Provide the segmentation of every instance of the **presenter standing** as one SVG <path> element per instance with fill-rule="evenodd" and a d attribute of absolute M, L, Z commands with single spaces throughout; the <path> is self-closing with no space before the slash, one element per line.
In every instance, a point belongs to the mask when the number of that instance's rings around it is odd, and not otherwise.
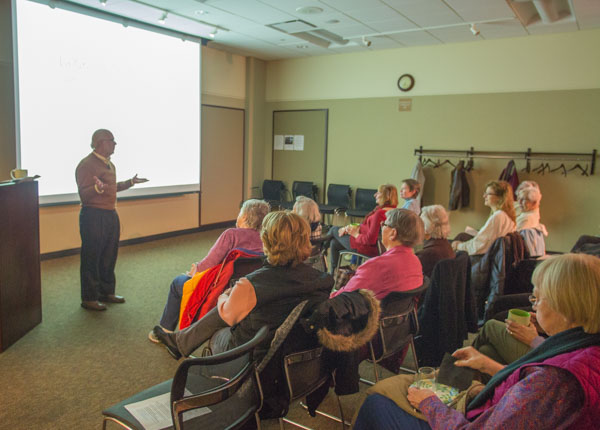
<path fill-rule="evenodd" d="M 116 283 L 114 270 L 117 257 L 120 232 L 119 218 L 116 211 L 116 193 L 129 188 L 139 183 L 147 182 L 147 179 L 134 177 L 126 181 L 116 182 L 116 168 L 109 158 L 114 152 L 116 144 L 113 134 L 109 130 L 100 129 L 93 132 L 91 146 L 94 150 L 78 164 L 75 175 L 81 202 L 81 208 L 79 220 L 81 241 L 81 263 L 80 267 L 82 307 L 89 310 L 102 311 L 107 309 L 103 302 L 114 303 L 125 303 L 124 297 L 115 295 L 115 287 Z"/>

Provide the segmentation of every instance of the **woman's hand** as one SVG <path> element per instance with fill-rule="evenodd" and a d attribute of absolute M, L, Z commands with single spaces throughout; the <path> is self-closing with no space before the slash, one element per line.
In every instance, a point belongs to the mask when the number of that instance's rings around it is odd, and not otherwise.
<path fill-rule="evenodd" d="M 451 247 L 453 251 L 457 251 L 458 245 L 463 242 L 456 240 L 451 243 Z"/>
<path fill-rule="evenodd" d="M 537 330 L 533 322 L 526 326 L 507 319 L 505 320 L 506 324 L 506 328 L 509 334 L 517 340 L 529 346 L 533 340 L 538 336 Z"/>
<path fill-rule="evenodd" d="M 493 376 L 504 367 L 504 366 L 481 353 L 474 348 L 470 346 L 456 350 L 452 355 L 458 360 L 453 364 L 459 367 L 468 367 Z"/>
<path fill-rule="evenodd" d="M 359 226 L 349 225 L 345 227 L 347 234 L 351 235 L 351 236 L 356 238 L 360 233 L 359 232 Z"/>
<path fill-rule="evenodd" d="M 338 235 L 341 237 L 347 234 L 347 227 L 342 227 L 338 229 Z"/>
<path fill-rule="evenodd" d="M 408 388 L 408 393 L 407 398 L 410 403 L 414 408 L 418 409 L 420 403 L 425 399 L 434 396 L 436 396 L 434 392 L 428 389 Z"/>
<path fill-rule="evenodd" d="M 186 273 L 186 275 L 192 277 L 196 274 L 197 270 L 197 266 L 196 263 L 192 263 L 191 269 Z"/>

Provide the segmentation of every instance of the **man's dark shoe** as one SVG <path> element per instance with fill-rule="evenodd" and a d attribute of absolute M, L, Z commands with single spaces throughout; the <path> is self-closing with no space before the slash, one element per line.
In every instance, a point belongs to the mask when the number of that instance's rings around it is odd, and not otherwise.
<path fill-rule="evenodd" d="M 83 301 L 80 306 L 84 308 L 84 309 L 98 311 L 103 311 L 107 309 L 107 308 L 104 304 L 97 301 Z"/>
<path fill-rule="evenodd" d="M 166 332 L 159 326 L 155 326 L 153 331 L 157 339 L 164 345 L 165 345 L 167 350 L 173 358 L 177 360 L 182 357 L 181 353 L 178 349 L 175 339 L 175 334 Z"/>
<path fill-rule="evenodd" d="M 99 297 L 99 301 L 107 303 L 124 303 L 126 299 L 122 296 L 111 294 L 112 295 L 103 296 Z"/>

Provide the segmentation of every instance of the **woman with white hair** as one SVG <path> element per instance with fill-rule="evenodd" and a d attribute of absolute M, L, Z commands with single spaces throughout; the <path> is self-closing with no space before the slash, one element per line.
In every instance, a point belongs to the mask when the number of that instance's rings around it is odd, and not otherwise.
<path fill-rule="evenodd" d="M 540 223 L 540 216 L 539 207 L 542 196 L 539 187 L 530 186 L 518 189 L 517 196 L 519 206 L 521 211 L 516 219 L 517 229 L 524 238 L 530 257 L 537 257 L 545 255 L 545 243 L 544 238 L 548 233 L 544 225 Z"/>
<path fill-rule="evenodd" d="M 450 233 L 449 217 L 443 206 L 439 205 L 430 205 L 422 208 L 420 216 L 424 224 L 425 238 L 423 249 L 416 253 L 422 265 L 424 275 L 431 277 L 432 272 L 435 265 L 439 260 L 454 258 L 455 254 L 448 240 L 447 240 Z"/>
<path fill-rule="evenodd" d="M 322 228 L 320 221 L 321 221 L 321 215 L 317 204 L 313 199 L 301 195 L 296 197 L 296 201 L 293 207 L 293 212 L 301 216 L 309 223 L 311 230 L 310 240 L 313 241 L 321 238 Z"/>

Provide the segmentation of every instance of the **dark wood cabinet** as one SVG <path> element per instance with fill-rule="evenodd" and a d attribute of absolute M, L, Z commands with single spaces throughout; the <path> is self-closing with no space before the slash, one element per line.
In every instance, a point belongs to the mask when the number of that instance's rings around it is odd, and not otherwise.
<path fill-rule="evenodd" d="M 16 183 L 0 184 L 0 352 L 5 350 L 41 322 L 42 317 L 41 306 L 41 291 L 39 225 L 38 185 L 36 181 Z"/>

